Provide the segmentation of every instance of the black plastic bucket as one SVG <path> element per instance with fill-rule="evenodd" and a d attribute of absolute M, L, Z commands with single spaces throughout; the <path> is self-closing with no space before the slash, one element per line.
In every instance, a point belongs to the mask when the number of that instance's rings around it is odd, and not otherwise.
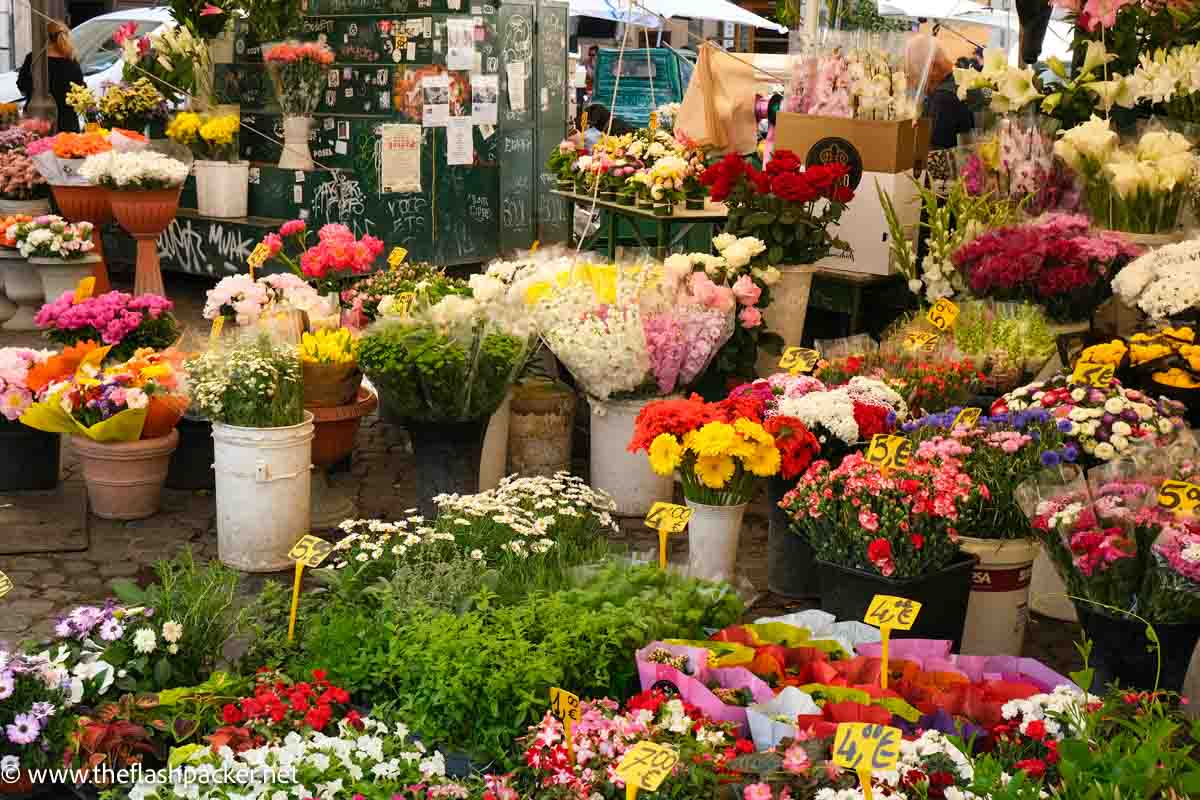
<path fill-rule="evenodd" d="M 183 490 L 213 490 L 215 486 L 215 477 L 213 469 L 214 457 L 214 448 L 211 422 L 198 418 L 184 417 L 178 422 L 179 443 L 170 460 L 165 486 L 170 489 Z"/>
<path fill-rule="evenodd" d="M 789 516 L 777 505 L 783 496 L 796 485 L 796 481 L 773 476 L 767 482 L 767 492 L 770 505 L 768 540 L 768 587 L 772 593 L 792 599 L 816 598 L 820 593 L 814 570 L 815 560 L 814 551 L 806 538 L 789 529 Z"/>
<path fill-rule="evenodd" d="M 440 494 L 473 494 L 478 492 L 480 463 L 484 436 L 491 417 L 485 417 L 479 420 L 464 422 L 421 423 L 413 421 L 405 424 L 413 446 L 417 495 L 416 507 L 428 521 L 437 517 L 437 506 L 433 498 Z"/>
<path fill-rule="evenodd" d="M 878 594 L 902 597 L 922 603 L 917 620 L 910 631 L 893 630 L 893 638 L 919 638 L 953 640 L 953 652 L 958 652 L 961 644 L 976 557 L 964 552 L 948 566 L 937 572 L 908 579 L 894 579 L 820 560 L 816 561 L 819 576 L 821 607 L 839 620 L 862 620 L 873 597 Z"/>
<path fill-rule="evenodd" d="M 1085 603 L 1076 602 L 1075 607 L 1081 624 L 1093 646 L 1089 663 L 1095 668 L 1093 691 L 1098 694 L 1110 682 L 1115 680 L 1125 687 L 1153 690 L 1158 666 L 1158 657 L 1146 633 L 1146 625 L 1136 619 L 1115 615 Z M 1164 623 L 1152 624 L 1162 650 L 1162 663 L 1158 689 L 1181 691 L 1196 644 L 1200 637 L 1200 622 L 1170 624 Z"/>
<path fill-rule="evenodd" d="M 0 419 L 0 491 L 17 491 L 50 490 L 58 486 L 60 470 L 61 435 L 42 431 L 14 422 L 8 422 Z"/>

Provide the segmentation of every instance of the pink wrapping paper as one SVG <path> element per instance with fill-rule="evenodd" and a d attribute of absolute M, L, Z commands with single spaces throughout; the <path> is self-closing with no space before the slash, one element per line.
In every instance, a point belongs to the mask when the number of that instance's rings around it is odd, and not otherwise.
<path fill-rule="evenodd" d="M 1048 693 L 1060 685 L 1075 685 L 1071 680 L 1057 673 L 1035 659 L 1002 655 L 988 656 L 949 654 L 950 642 L 942 640 L 904 639 L 890 642 L 889 658 L 914 661 L 926 672 L 940 671 L 960 673 L 973 682 L 998 680 L 1035 683 Z M 880 657 L 882 646 L 878 643 L 863 643 L 856 648 L 861 655 Z"/>
<path fill-rule="evenodd" d="M 775 696 L 771 687 L 744 667 L 709 668 L 707 649 L 653 642 L 636 652 L 636 660 L 642 691 L 649 690 L 659 681 L 669 681 L 679 689 L 680 697 L 686 702 L 695 706 L 704 714 L 714 720 L 738 725 L 742 736 L 748 735 L 747 708 L 727 705 L 714 695 L 706 684 L 712 682 L 723 688 L 748 689 L 756 703 L 768 702 Z M 652 651 L 661 648 L 675 655 L 686 655 L 693 675 L 687 675 L 669 665 L 653 663 L 646 660 Z"/>

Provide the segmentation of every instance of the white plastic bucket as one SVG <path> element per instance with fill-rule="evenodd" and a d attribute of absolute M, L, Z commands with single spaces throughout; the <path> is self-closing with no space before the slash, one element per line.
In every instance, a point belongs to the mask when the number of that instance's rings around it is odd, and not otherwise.
<path fill-rule="evenodd" d="M 249 162 L 245 161 L 236 162 L 197 160 L 193 164 L 196 179 L 197 207 L 199 215 L 220 218 L 238 218 L 247 216 L 248 204 Z"/>
<path fill-rule="evenodd" d="M 217 512 L 218 556 L 222 563 L 244 572 L 276 572 L 292 566 L 287 554 L 297 540 L 310 531 L 311 448 L 314 433 L 313 413 L 305 411 L 302 424 L 278 428 L 247 428 L 213 422 L 215 488 Z"/>
<path fill-rule="evenodd" d="M 659 476 L 651 468 L 645 452 L 631 453 L 627 448 L 633 436 L 635 422 L 639 412 L 651 399 L 598 403 L 594 401 L 590 425 L 590 478 L 592 487 L 608 492 L 615 499 L 617 515 L 631 517 L 645 515 L 655 501 L 669 502 L 673 496 L 673 476 Z"/>
<path fill-rule="evenodd" d="M 739 538 L 746 504 L 730 506 L 713 506 L 686 500 L 687 506 L 694 511 L 688 523 L 688 575 L 693 578 L 717 581 L 731 581 L 734 576 Z"/>
<path fill-rule="evenodd" d="M 1038 543 L 1033 539 L 996 540 L 962 537 L 959 545 L 966 552 L 977 556 L 979 560 L 974 570 L 961 649 L 964 654 L 1022 656 L 1028 614 L 1029 592 L 1034 560 L 1039 550 Z"/>
<path fill-rule="evenodd" d="M 785 346 L 800 346 L 803 335 L 814 272 L 814 265 L 783 265 L 777 268 L 781 271 L 780 281 L 771 288 L 771 303 L 763 313 L 763 328 L 782 336 Z M 778 364 L 780 356 L 760 348 L 756 364 L 756 371 L 761 376 L 768 376 L 780 371 Z"/>

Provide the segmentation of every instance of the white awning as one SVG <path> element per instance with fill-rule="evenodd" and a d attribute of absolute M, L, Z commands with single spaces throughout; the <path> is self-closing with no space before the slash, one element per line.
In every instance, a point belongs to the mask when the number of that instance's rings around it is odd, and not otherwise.
<path fill-rule="evenodd" d="M 983 6 L 970 0 L 878 0 L 878 11 L 881 16 L 895 16 L 915 18 L 946 19 L 969 13 L 980 13 L 988 10 Z"/>
<path fill-rule="evenodd" d="M 786 34 L 787 28 L 753 13 L 727 0 L 570 0 L 569 13 L 573 16 L 585 16 L 602 18 L 652 28 L 660 27 L 661 18 L 678 17 L 719 21 L 770 29 Z"/>

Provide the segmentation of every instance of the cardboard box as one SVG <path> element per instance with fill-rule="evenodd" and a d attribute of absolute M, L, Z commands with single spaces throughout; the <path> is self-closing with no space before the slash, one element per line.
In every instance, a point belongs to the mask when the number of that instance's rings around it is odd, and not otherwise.
<path fill-rule="evenodd" d="M 899 173 L 922 165 L 928 152 L 931 131 L 929 118 L 923 118 L 914 125 L 912 120 L 880 121 L 814 116 L 785 112 L 777 114 L 774 148 L 791 150 L 806 164 L 841 162 L 850 167 L 853 184 L 855 176 L 866 172 Z"/>
<path fill-rule="evenodd" d="M 891 254 L 891 236 L 875 184 L 890 196 L 904 230 L 909 232 L 910 241 L 914 241 L 920 218 L 920 208 L 917 184 L 908 172 L 892 173 L 865 172 L 855 192 L 855 197 L 848 203 L 838 225 L 829 228 L 833 235 L 849 243 L 853 253 L 849 258 L 833 255 L 821 262 L 825 266 L 848 271 L 879 275 L 890 275 L 896 271 Z"/>

